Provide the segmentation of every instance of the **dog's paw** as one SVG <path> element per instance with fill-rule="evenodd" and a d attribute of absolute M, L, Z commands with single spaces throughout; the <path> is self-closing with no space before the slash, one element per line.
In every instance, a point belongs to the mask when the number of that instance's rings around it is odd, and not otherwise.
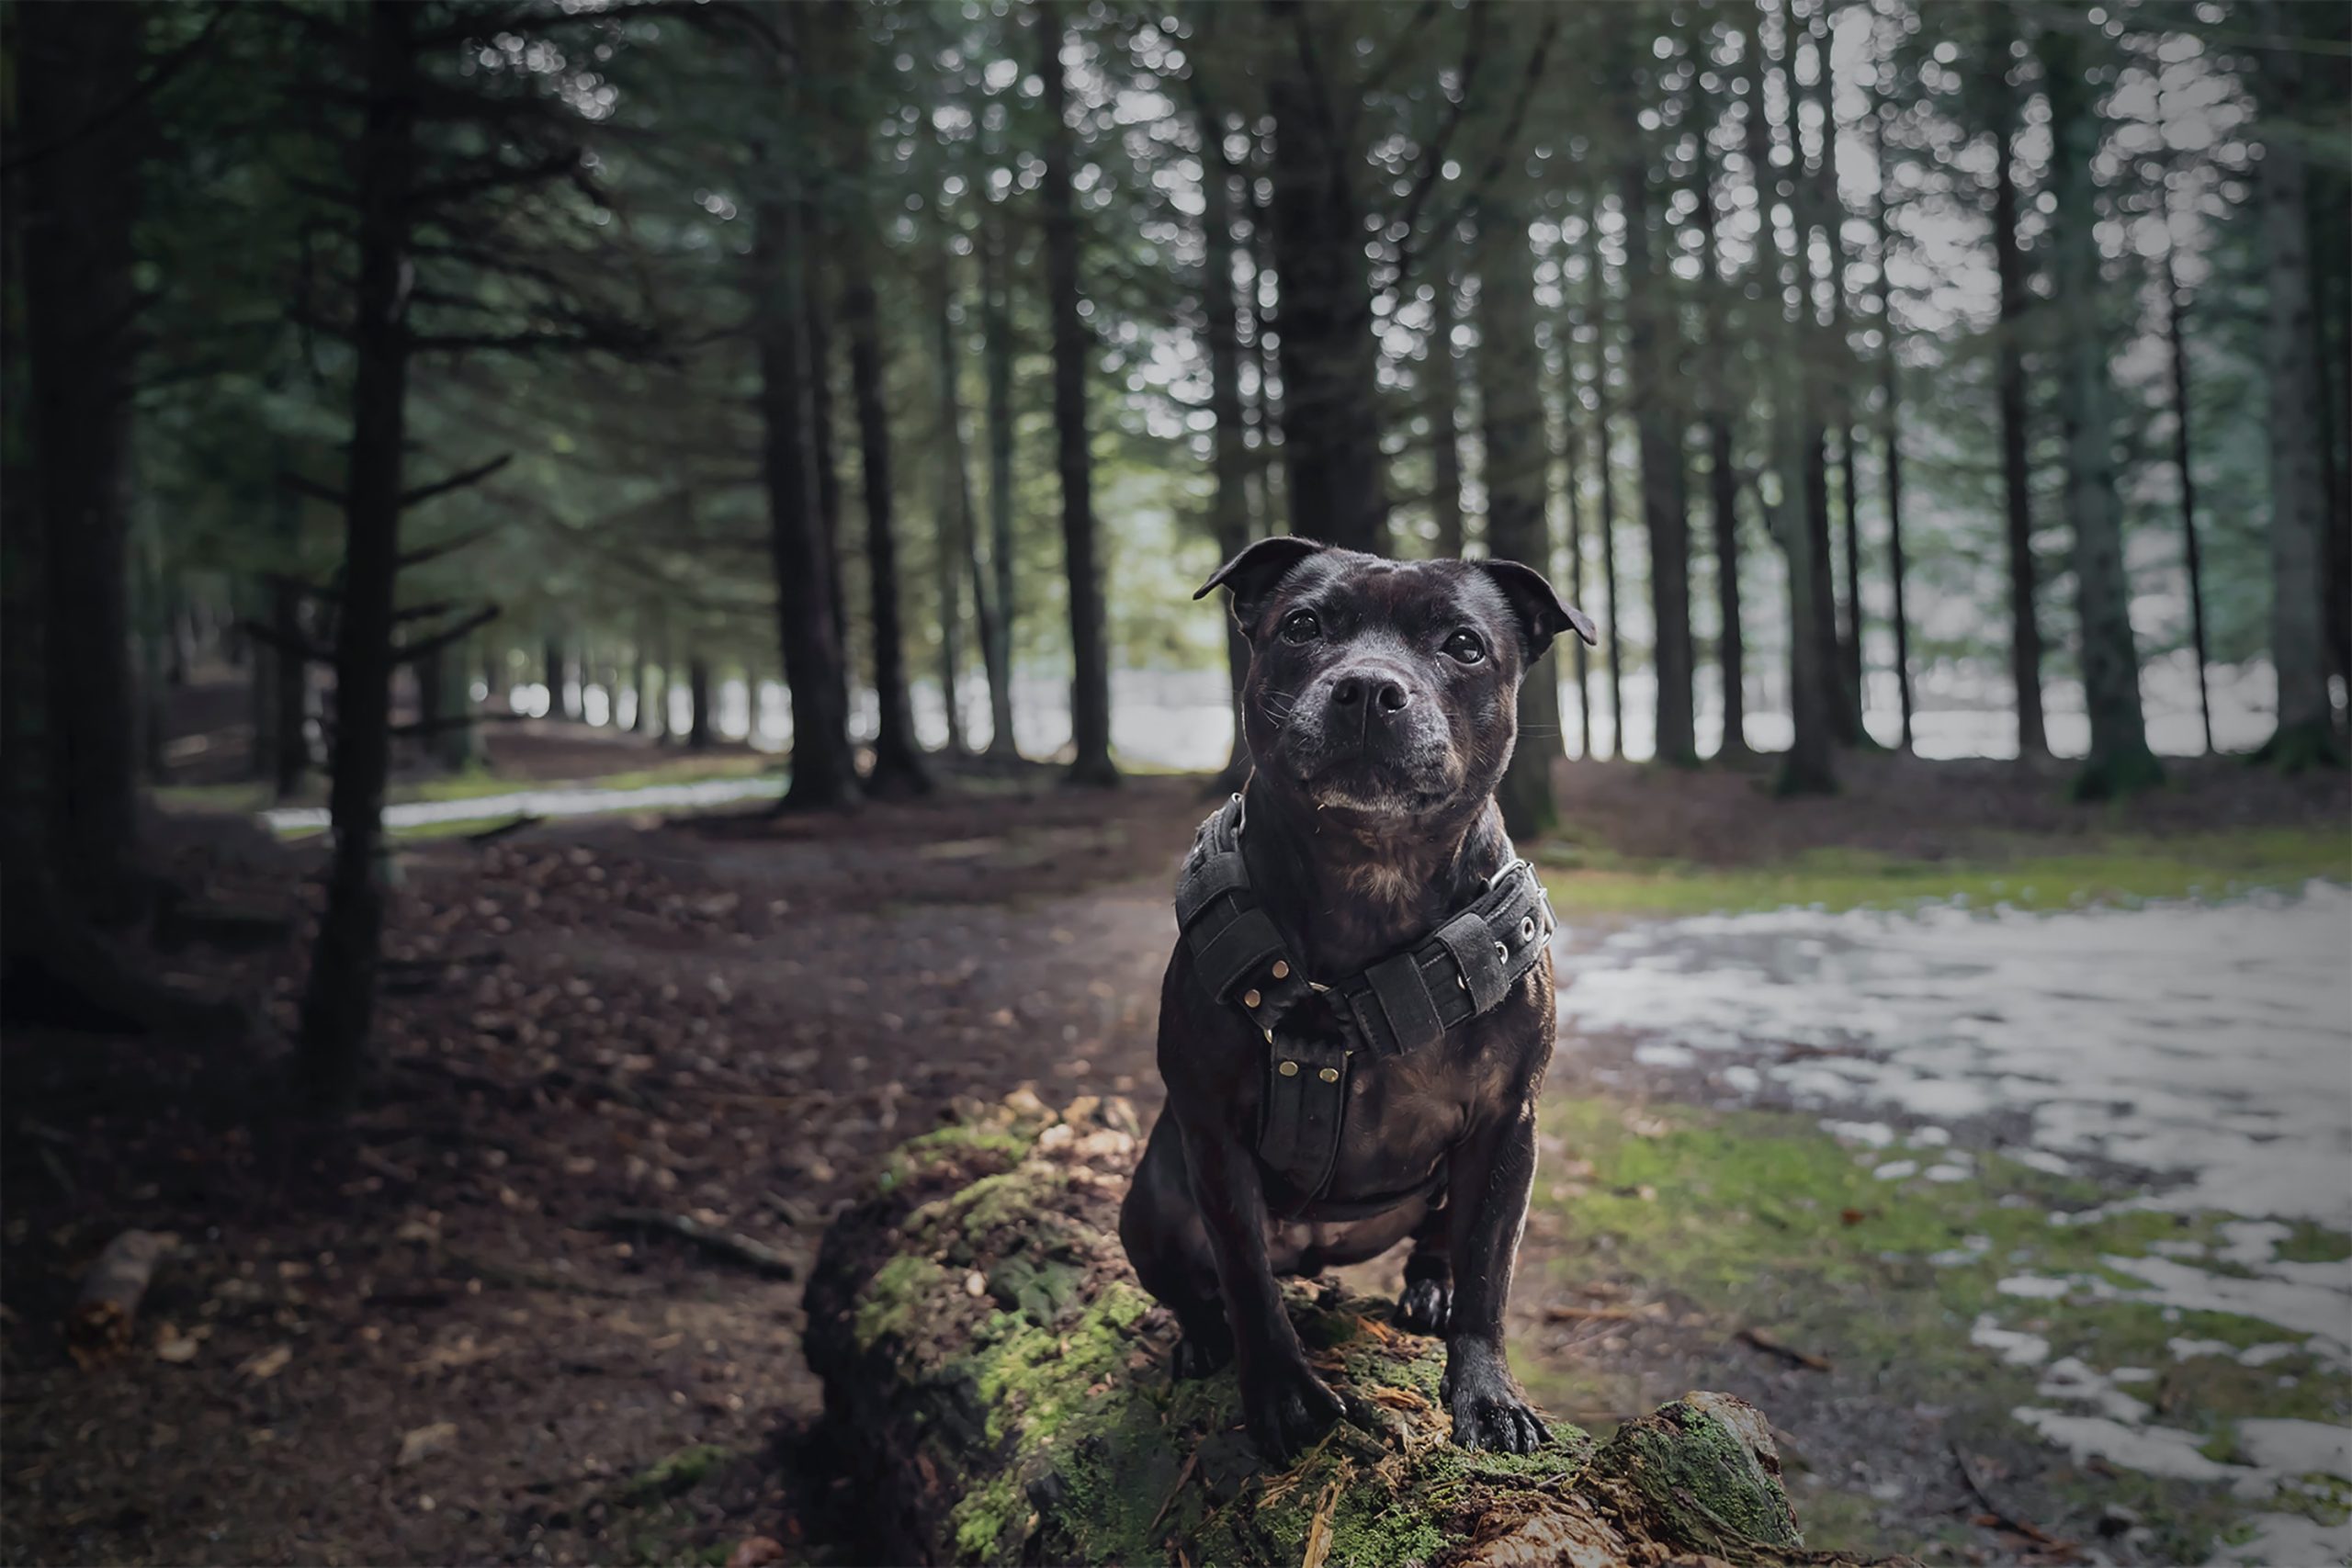
<path fill-rule="evenodd" d="M 1466 1353 L 1458 1346 L 1451 1351 L 1444 1389 L 1453 1424 L 1453 1443 L 1465 1449 L 1529 1453 L 1543 1446 L 1550 1435 L 1542 1416 L 1529 1405 L 1498 1353 L 1474 1349 Z"/>
<path fill-rule="evenodd" d="M 1344 1415 L 1343 1402 L 1303 1363 L 1295 1361 L 1274 1365 L 1258 1381 L 1257 1388 L 1244 1388 L 1245 1419 L 1254 1444 L 1266 1460 L 1287 1467 Z"/>
<path fill-rule="evenodd" d="M 1206 1334 L 1187 1332 L 1178 1342 L 1171 1356 L 1172 1381 L 1181 1382 L 1210 1376 L 1225 1368 L 1234 1358 L 1234 1347 L 1229 1333 Z"/>
<path fill-rule="evenodd" d="M 1444 1336 L 1449 1325 L 1452 1297 L 1451 1281 L 1442 1279 L 1425 1278 L 1408 1280 L 1396 1304 L 1392 1318 L 1396 1325 L 1410 1332 L 1431 1336 Z"/>

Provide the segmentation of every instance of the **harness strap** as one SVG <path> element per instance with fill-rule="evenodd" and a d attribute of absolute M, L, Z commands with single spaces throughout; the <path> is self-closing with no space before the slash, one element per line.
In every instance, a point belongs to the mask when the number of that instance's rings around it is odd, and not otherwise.
<path fill-rule="evenodd" d="M 1270 1045 L 1257 1153 L 1301 1197 L 1300 1210 L 1319 1197 L 1336 1166 L 1347 1101 L 1351 1060 L 1360 1050 L 1384 1059 L 1427 1048 L 1459 1025 L 1495 1009 L 1542 959 L 1555 925 L 1542 885 L 1525 861 L 1514 861 L 1495 874 L 1482 895 L 1419 943 L 1327 987 L 1308 982 L 1254 896 L 1240 840 L 1245 826 L 1243 798 L 1238 794 L 1201 826 L 1175 891 L 1176 914 L 1201 986 L 1217 1001 L 1236 1007 Z M 1352 1039 L 1335 1043 L 1281 1029 L 1283 1018 L 1318 990 L 1328 991 Z"/>

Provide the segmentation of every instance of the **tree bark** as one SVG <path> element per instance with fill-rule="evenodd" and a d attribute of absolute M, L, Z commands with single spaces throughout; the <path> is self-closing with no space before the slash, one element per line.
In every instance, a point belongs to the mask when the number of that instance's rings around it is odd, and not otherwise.
<path fill-rule="evenodd" d="M 2021 117 L 2016 91 L 2007 81 L 2015 30 L 2014 13 L 2005 2 L 1988 8 L 1994 24 L 1985 50 L 1988 91 L 1999 115 L 1994 129 L 1995 178 L 1992 231 L 1999 293 L 1999 323 L 1996 337 L 1997 397 L 2003 470 L 2011 626 L 2010 660 L 2020 758 L 2045 757 L 2049 752 L 2041 687 L 2041 641 L 2036 604 L 2039 575 L 2033 549 L 2029 413 L 2024 344 L 2027 319 L 2033 307 L 2019 231 L 2019 195 L 2014 175 Z"/>
<path fill-rule="evenodd" d="M 1657 260 L 1650 227 L 1649 169 L 1641 136 L 1630 130 L 1631 149 L 1620 168 L 1620 196 L 1625 220 L 1629 394 L 1636 425 L 1642 481 L 1642 509 L 1649 550 L 1653 624 L 1653 671 L 1656 678 L 1655 758 L 1672 766 L 1690 767 L 1698 763 L 1693 694 L 1694 662 L 1689 602 L 1690 540 L 1679 414 L 1668 388 L 1674 378 L 1668 344 L 1673 331 L 1672 281 Z M 1624 124 L 1633 127 L 1638 95 L 1631 79 L 1621 85 Z M 1630 51 L 1625 64 L 1629 78 L 1639 67 Z"/>
<path fill-rule="evenodd" d="M 1117 1243 L 1117 1205 L 1138 1144 L 1132 1108 L 1085 1097 L 1058 1118 L 1025 1093 L 905 1146 L 891 1157 L 889 1189 L 854 1204 L 826 1233 L 808 1291 L 808 1357 L 824 1384 L 828 1434 L 847 1472 L 892 1505 L 861 1511 L 871 1536 L 854 1543 L 854 1556 L 891 1562 L 1446 1562 L 1474 1568 L 1528 1562 L 1727 1562 L 1758 1568 L 1852 1561 L 1805 1550 L 1763 1413 L 1730 1396 L 1698 1392 L 1626 1424 L 1603 1446 L 1565 1421 L 1535 1454 L 1501 1460 L 1453 1448 L 1441 1393 L 1442 1343 L 1388 1326 L 1388 1304 L 1341 1291 L 1293 1287 L 1284 1303 L 1351 1416 L 1291 1471 L 1267 1467 L 1242 1440 L 1234 1375 L 1170 1386 L 1164 1370 L 1172 1333 L 1134 1280 Z"/>
<path fill-rule="evenodd" d="M 2161 780 L 2161 770 L 2146 743 L 2132 625 L 2114 452 L 2112 410 L 2098 253 L 2094 230 L 2098 197 L 2092 165 L 2101 140 L 2101 124 L 2075 36 L 2066 28 L 2048 28 L 2038 39 L 2051 114 L 2052 219 L 2053 333 L 2062 358 L 2061 406 L 2065 435 L 2068 508 L 2073 524 L 2081 665 L 2091 734 L 2089 757 L 2074 787 L 2080 798 L 2100 799 L 2133 793 Z"/>
<path fill-rule="evenodd" d="M 989 668 L 992 728 L 986 754 L 994 759 L 1012 760 L 1018 756 L 1012 686 L 1015 593 L 1014 495 L 1015 420 L 1012 397 L 1013 342 L 1006 270 L 1004 216 L 992 205 L 984 225 L 980 255 L 989 468 L 989 558 L 994 579 L 993 643 L 985 654 Z"/>
<path fill-rule="evenodd" d="M 1544 483 L 1546 463 L 1539 366 L 1532 360 L 1536 346 L 1533 256 L 1525 219 L 1509 199 L 1490 195 L 1477 212 L 1478 348 L 1476 363 L 1481 415 L 1487 548 L 1494 558 L 1519 561 L 1548 575 L 1553 564 Z M 1537 839 L 1557 830 L 1559 815 L 1552 786 L 1553 763 L 1561 754 L 1557 664 L 1543 657 L 1526 671 L 1518 692 L 1518 740 L 1497 794 L 1507 829 L 1515 839 Z"/>
<path fill-rule="evenodd" d="M 779 639 L 792 716 L 791 775 L 782 810 L 840 808 L 857 798 L 854 761 L 844 713 L 835 703 L 842 685 L 838 669 L 842 645 L 835 605 L 831 604 L 809 442 L 809 367 L 804 333 L 807 249 L 798 231 L 797 203 L 787 196 L 769 196 L 756 204 L 754 328 L 759 363 L 759 409 L 763 428 L 763 474 L 769 513 L 772 563 L 778 596 Z"/>
<path fill-rule="evenodd" d="M 1374 396 L 1377 381 L 1370 288 L 1358 205 L 1350 176 L 1351 155 L 1338 118 L 1339 86 L 1329 79 L 1317 35 L 1317 10 L 1294 0 L 1272 0 L 1269 6 L 1275 66 L 1265 90 L 1274 123 L 1271 207 L 1272 259 L 1280 282 L 1278 330 L 1284 457 L 1292 533 L 1351 548 L 1381 554 L 1390 547 L 1389 518 Z"/>
<path fill-rule="evenodd" d="M 30 493 L 12 488 L 11 511 L 35 502 L 42 539 L 33 565 L 41 572 L 40 655 L 26 671 L 45 683 L 38 704 L 43 825 L 35 836 L 39 852 L 80 910 L 108 920 L 135 911 L 137 721 L 128 596 L 130 445 L 138 306 L 133 243 L 145 125 L 123 105 L 137 98 L 146 14 L 143 6 L 26 6 L 15 15 L 14 92 L 22 96 L 15 147 L 44 149 L 10 179 L 6 200 L 21 203 L 10 262 L 18 277 Z"/>
<path fill-rule="evenodd" d="M 858 266 L 845 283 L 844 315 L 860 446 L 874 672 L 878 712 L 873 766 L 866 781 L 869 793 L 881 796 L 925 793 L 932 784 L 914 731 L 905 654 L 894 512 L 893 465 L 876 298 L 871 265 Z"/>
<path fill-rule="evenodd" d="M 2256 185 L 2266 253 L 2267 311 L 2266 354 L 2270 376 L 2267 427 L 2271 499 L 2270 557 L 2272 572 L 2271 650 L 2278 685 L 2278 726 L 2262 750 L 2267 760 L 2287 771 L 2341 762 L 2328 685 L 2330 663 L 2324 630 L 2324 565 L 2327 499 L 2320 469 L 2320 445 L 2332 436 L 2318 426 L 2320 389 L 2307 207 L 2307 157 L 2295 118 L 2301 102 L 2303 64 L 2293 42 L 2264 50 L 2261 62 L 2262 105 L 2267 125 Z M 2256 8 L 2266 34 L 2293 41 L 2300 31 L 2288 7 L 2270 0 Z"/>
<path fill-rule="evenodd" d="M 385 903 L 381 817 L 389 764 L 392 640 L 405 438 L 405 394 L 410 346 L 403 312 L 419 75 L 412 37 L 418 14 L 401 0 L 374 0 L 366 16 L 367 104 L 357 162 L 358 281 L 353 323 L 354 389 L 345 479 L 344 573 L 334 646 L 335 700 L 329 807 L 333 841 L 326 899 L 302 999 L 299 1044 L 300 1065 L 312 1105 L 329 1113 L 348 1110 L 356 1100 L 368 1062 Z"/>
<path fill-rule="evenodd" d="M 1091 501 L 1091 466 L 1086 404 L 1086 378 L 1091 340 L 1080 306 L 1080 242 L 1071 182 L 1074 149 L 1061 54 L 1066 37 L 1059 5 L 1047 0 L 1038 6 L 1042 76 L 1048 117 L 1042 186 L 1048 299 L 1053 332 L 1054 408 L 1074 670 L 1070 707 L 1074 755 L 1069 775 L 1072 783 L 1098 786 L 1116 784 L 1118 774 L 1110 756 L 1110 695 L 1107 618 Z"/>

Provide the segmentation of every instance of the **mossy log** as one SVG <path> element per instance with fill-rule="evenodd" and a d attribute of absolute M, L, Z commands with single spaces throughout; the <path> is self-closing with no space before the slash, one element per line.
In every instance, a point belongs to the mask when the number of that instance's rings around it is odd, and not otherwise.
<path fill-rule="evenodd" d="M 1763 1415 L 1729 1395 L 1695 1393 L 1627 1425 L 1603 1444 L 1564 1421 L 1532 1456 L 1456 1449 L 1439 1391 L 1443 1345 L 1389 1326 L 1385 1304 L 1326 1286 L 1293 1290 L 1292 1313 L 1320 1371 L 1350 1405 L 1350 1417 L 1291 1470 L 1261 1463 L 1242 1431 L 1233 1373 L 1172 1386 L 1166 1371 L 1174 1327 L 1132 1279 L 1115 1235 L 1116 1209 L 1140 1145 L 1131 1108 L 1084 1099 L 1058 1117 L 1024 1093 L 900 1147 L 870 1194 L 828 1232 L 808 1290 L 808 1355 L 824 1383 L 832 1449 L 857 1481 L 869 1551 L 887 1562 L 1341 1565 L 1818 1563 L 1843 1561 L 1805 1550 Z"/>

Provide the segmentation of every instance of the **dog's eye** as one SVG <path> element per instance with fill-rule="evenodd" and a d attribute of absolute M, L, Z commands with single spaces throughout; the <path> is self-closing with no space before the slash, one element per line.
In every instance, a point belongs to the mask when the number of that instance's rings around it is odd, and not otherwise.
<path fill-rule="evenodd" d="M 1280 634 L 1286 642 L 1299 644 L 1313 640 L 1321 631 L 1319 620 L 1312 611 L 1301 609 L 1287 615 L 1281 623 Z"/>
<path fill-rule="evenodd" d="M 1466 627 L 1453 631 L 1443 645 L 1443 651 L 1450 657 L 1465 665 L 1473 665 L 1482 662 L 1487 657 L 1487 650 L 1483 641 L 1476 633 Z"/>

